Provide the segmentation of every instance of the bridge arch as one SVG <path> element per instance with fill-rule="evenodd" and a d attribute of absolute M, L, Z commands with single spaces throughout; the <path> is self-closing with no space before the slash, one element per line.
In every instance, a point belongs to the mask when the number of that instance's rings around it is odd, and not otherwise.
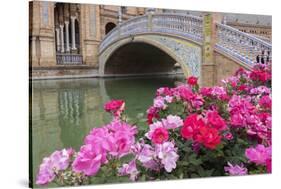
<path fill-rule="evenodd" d="M 122 23 L 108 33 L 99 45 L 99 75 L 103 77 L 109 75 L 106 71 L 106 67 L 112 56 L 126 45 L 137 43 L 147 44 L 160 50 L 170 57 L 180 65 L 185 75 L 185 76 L 192 75 L 199 77 L 199 82 L 202 83 L 211 79 L 206 76 L 213 70 L 212 66 L 221 65 L 219 61 L 223 60 L 220 55 L 229 59 L 227 66 L 232 69 L 237 63 L 245 68 L 250 69 L 255 65 L 256 57 L 259 53 L 265 50 L 271 52 L 272 45 L 254 36 L 244 33 L 236 29 L 221 23 L 215 23 L 214 31 L 215 42 L 212 53 L 215 58 L 211 64 L 207 63 L 202 65 L 203 48 L 205 49 L 208 42 L 204 32 L 205 25 L 202 18 L 190 15 L 174 14 L 163 14 L 148 14 L 130 19 Z M 214 83 L 216 80 L 215 76 L 210 83 Z M 208 54 L 204 53 L 205 58 Z"/>
<path fill-rule="evenodd" d="M 111 73 L 107 71 L 108 66 L 111 62 L 112 59 L 118 52 L 127 47 L 137 48 L 142 50 L 145 48 L 151 48 L 146 50 L 151 50 L 157 54 L 164 57 L 159 57 L 163 64 L 159 63 L 155 63 L 161 68 L 164 66 L 164 61 L 167 67 L 167 62 L 171 63 L 169 68 L 175 64 L 175 62 L 179 64 L 185 76 L 192 75 L 200 76 L 201 54 L 201 47 L 197 44 L 176 38 L 175 37 L 156 34 L 144 34 L 140 35 L 136 35 L 127 37 L 119 40 L 112 44 L 100 53 L 99 60 L 99 73 L 103 76 L 107 76 L 116 75 L 116 73 Z M 134 56 L 144 56 L 146 52 L 139 52 L 134 54 Z M 147 67 L 152 69 L 151 64 Z M 124 59 L 124 53 L 123 55 L 123 61 Z M 155 72 L 155 67 L 153 67 L 153 68 Z M 130 73 L 126 73 L 126 75 L 130 74 Z M 158 70 L 163 71 L 163 69 Z M 137 73 L 132 73 L 134 75 Z"/>

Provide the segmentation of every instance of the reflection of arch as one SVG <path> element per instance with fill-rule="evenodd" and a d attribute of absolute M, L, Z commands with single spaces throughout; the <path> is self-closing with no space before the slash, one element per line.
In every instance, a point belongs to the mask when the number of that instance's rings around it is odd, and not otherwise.
<path fill-rule="evenodd" d="M 100 79 L 99 81 L 100 95 L 101 93 L 102 102 L 104 103 L 110 100 L 110 98 L 107 93 L 105 86 L 105 80 L 104 79 Z"/>
<path fill-rule="evenodd" d="M 199 77 L 201 72 L 201 64 L 202 60 L 201 53 L 201 47 L 197 44 L 184 40 L 177 38 L 166 36 L 155 35 L 149 34 L 151 35 L 136 35 L 133 37 L 129 37 L 121 39 L 117 41 L 108 47 L 100 53 L 99 60 L 100 64 L 99 67 L 99 71 L 100 75 L 105 75 L 105 66 L 112 54 L 121 47 L 127 44 L 135 42 L 139 42 L 148 44 L 153 46 L 163 51 L 177 62 L 181 67 L 185 75 L 185 76 L 192 75 Z"/>
<path fill-rule="evenodd" d="M 106 24 L 105 27 L 105 34 L 107 34 L 113 29 L 116 27 L 116 24 L 115 24 L 111 22 L 110 22 Z"/>

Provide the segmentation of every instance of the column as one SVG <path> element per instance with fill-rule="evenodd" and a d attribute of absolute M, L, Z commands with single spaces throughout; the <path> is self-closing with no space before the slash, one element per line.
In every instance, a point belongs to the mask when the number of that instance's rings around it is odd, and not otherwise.
<path fill-rule="evenodd" d="M 64 53 L 64 35 L 63 31 L 64 25 L 60 25 L 61 39 L 61 52 Z"/>
<path fill-rule="evenodd" d="M 71 16 L 71 24 L 72 38 L 72 50 L 76 50 L 76 46 L 74 45 L 76 45 L 75 38 L 75 21 L 76 17 L 75 16 Z"/>
<path fill-rule="evenodd" d="M 224 16 L 222 22 L 222 24 L 226 25 L 227 23 L 227 18 L 228 17 Z"/>
<path fill-rule="evenodd" d="M 56 28 L 55 31 L 56 29 L 56 38 L 57 40 L 56 41 L 57 51 L 60 51 L 60 28 Z"/>
<path fill-rule="evenodd" d="M 65 25 L 66 37 L 65 35 L 66 39 L 66 52 L 70 52 L 69 39 L 69 21 L 65 21 Z"/>
<path fill-rule="evenodd" d="M 119 6 L 118 13 L 118 23 L 121 24 L 122 20 L 122 8 L 123 7 Z"/>
<path fill-rule="evenodd" d="M 214 47 L 216 43 L 217 39 L 216 26 L 216 22 L 221 23 L 222 21 L 222 15 L 219 13 L 211 13 L 205 12 L 203 18 L 203 45 L 202 52 L 203 50 L 202 57 L 201 74 L 199 81 L 201 86 L 212 86 L 216 84 L 217 84 L 217 69 L 215 61 L 214 51 Z"/>
<path fill-rule="evenodd" d="M 38 66 L 38 57 L 36 47 L 36 36 L 32 36 L 31 52 L 32 54 L 32 66 Z"/>

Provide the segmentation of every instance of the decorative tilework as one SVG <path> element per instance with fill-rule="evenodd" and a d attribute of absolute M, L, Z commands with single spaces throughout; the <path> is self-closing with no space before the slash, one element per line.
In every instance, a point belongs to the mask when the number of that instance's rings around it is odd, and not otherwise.
<path fill-rule="evenodd" d="M 195 77 L 200 77 L 201 69 L 201 63 L 202 59 L 201 54 L 201 48 L 195 45 L 193 45 L 186 41 L 182 40 L 175 39 L 170 37 L 159 36 L 155 35 L 149 35 L 147 37 L 160 43 L 171 50 L 178 58 L 188 66 L 191 71 L 192 75 L 197 76 Z"/>

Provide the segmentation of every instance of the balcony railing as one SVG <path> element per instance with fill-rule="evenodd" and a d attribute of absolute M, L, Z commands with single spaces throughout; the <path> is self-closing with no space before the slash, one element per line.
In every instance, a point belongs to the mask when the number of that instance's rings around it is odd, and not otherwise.
<path fill-rule="evenodd" d="M 82 65 L 83 63 L 82 55 L 74 54 L 58 54 L 56 55 L 57 65 Z"/>

